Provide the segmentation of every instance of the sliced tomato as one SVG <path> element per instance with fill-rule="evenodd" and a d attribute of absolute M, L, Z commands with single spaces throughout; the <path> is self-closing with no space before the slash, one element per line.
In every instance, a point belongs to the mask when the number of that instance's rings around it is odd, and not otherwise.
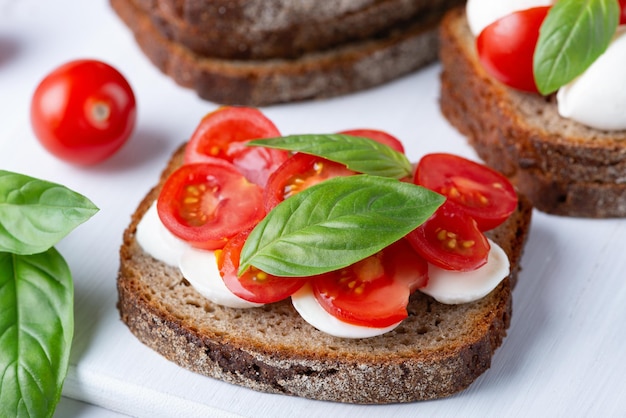
<path fill-rule="evenodd" d="M 309 154 L 297 153 L 292 156 L 286 161 L 272 174 L 268 180 L 264 195 L 264 205 L 267 212 L 288 197 L 330 178 L 341 176 L 346 176 L 355 175 L 354 171 L 347 169 L 344 165 L 315 156 Z"/>
<path fill-rule="evenodd" d="M 504 175 L 486 166 L 456 155 L 440 153 L 425 155 L 418 163 L 414 177 L 414 183 L 425 187 L 446 196 L 450 202 L 460 205 L 467 214 L 476 220 L 479 229 L 485 231 L 496 227 L 509 217 L 516 209 L 518 201 L 517 194 L 513 186 Z"/>
<path fill-rule="evenodd" d="M 541 6 L 514 12 L 499 19 L 487 26 L 477 37 L 476 43 L 479 59 L 486 70 L 496 79 L 509 86 L 523 91 L 538 92 L 534 77 L 533 68 L 533 57 L 539 35 L 539 30 L 551 6 Z"/>
<path fill-rule="evenodd" d="M 408 317 L 407 308 L 410 294 L 416 289 L 427 284 L 428 264 L 412 248 L 404 238 L 374 255 L 343 269 L 315 277 L 311 281 L 313 292 L 320 305 L 329 313 L 342 321 L 356 325 L 380 328 L 390 326 Z"/>
<path fill-rule="evenodd" d="M 262 219 L 265 214 L 263 207 L 263 191 L 258 185 L 251 183 L 232 165 L 204 163 L 182 165 L 168 177 L 157 200 L 157 208 L 159 216 L 164 225 L 176 236 L 188 242 L 194 247 L 211 250 L 222 248 L 228 239 L 242 231 L 251 228 Z"/>
<path fill-rule="evenodd" d="M 384 131 L 372 129 L 354 129 L 340 132 L 338 133 L 342 134 L 368 138 L 389 146 L 393 149 L 399 152 L 404 153 L 405 151 L 404 147 L 400 140 L 394 136 Z"/>
<path fill-rule="evenodd" d="M 485 236 L 479 229 L 475 220 L 459 209 L 458 205 L 450 204 L 447 200 L 427 221 L 407 235 L 407 239 L 416 251 L 429 262 L 444 269 L 458 271 L 469 271 L 474 270 L 486 264 L 490 248 L 490 244 Z"/>
<path fill-rule="evenodd" d="M 269 176 L 289 155 L 288 151 L 259 147 L 251 147 L 246 145 L 250 140 L 280 136 L 280 132 L 273 123 L 258 109 L 245 107 L 222 107 L 204 116 L 187 144 L 184 159 L 185 163 L 211 161 L 215 158 L 225 160 L 232 163 L 252 182 L 264 187 Z"/>
<path fill-rule="evenodd" d="M 239 277 L 238 274 L 240 255 L 243 246 L 251 230 L 247 230 L 238 234 L 227 242 L 223 249 L 217 252 L 217 262 L 220 273 L 227 288 L 235 295 L 245 300 L 256 303 L 270 303 L 279 301 L 290 296 L 302 287 L 309 279 L 307 278 L 288 278 L 273 276 L 262 271 L 253 266 L 248 269 Z"/>

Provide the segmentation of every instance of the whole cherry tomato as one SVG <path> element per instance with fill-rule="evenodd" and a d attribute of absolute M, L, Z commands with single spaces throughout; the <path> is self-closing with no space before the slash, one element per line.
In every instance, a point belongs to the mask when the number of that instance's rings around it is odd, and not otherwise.
<path fill-rule="evenodd" d="M 479 58 L 483 66 L 494 78 L 511 87 L 524 91 L 537 92 L 533 69 L 533 56 L 539 35 L 539 29 L 547 14 L 550 6 L 542 6 L 518 11 L 503 17 L 486 27 L 479 35 L 476 42 Z"/>
<path fill-rule="evenodd" d="M 127 141 L 133 131 L 136 120 L 136 101 L 131 87 L 125 78 L 113 67 L 100 61 L 84 59 L 69 62 L 55 69 L 44 78 L 37 87 L 32 98 L 30 112 L 31 122 L 35 135 L 44 147 L 55 156 L 68 162 L 80 165 L 93 165 L 110 157 Z"/>
<path fill-rule="evenodd" d="M 619 3 L 621 11 L 620 15 L 620 19 L 619 24 L 626 24 L 626 0 L 620 0 Z"/>

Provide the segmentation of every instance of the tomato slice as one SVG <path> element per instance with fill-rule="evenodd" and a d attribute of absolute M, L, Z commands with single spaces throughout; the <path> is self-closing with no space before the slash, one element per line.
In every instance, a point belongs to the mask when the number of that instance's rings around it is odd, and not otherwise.
<path fill-rule="evenodd" d="M 227 240 L 241 231 L 252 227 L 262 219 L 265 214 L 262 203 L 263 191 L 258 185 L 251 183 L 232 165 L 204 163 L 185 164 L 171 174 L 165 182 L 157 202 L 157 208 L 159 216 L 164 225 L 176 236 L 188 242 L 194 247 L 211 250 L 223 247 Z"/>
<path fill-rule="evenodd" d="M 276 137 L 281 136 L 279 131 L 273 123 L 257 109 L 245 107 L 234 107 L 226 106 L 218 109 L 206 115 L 200 122 L 187 144 L 184 159 L 185 163 L 212 161 L 217 158 L 233 163 L 250 181 L 264 187 L 270 174 L 290 156 L 287 151 L 260 147 L 250 147 L 245 144 L 253 139 Z"/>
<path fill-rule="evenodd" d="M 253 266 L 246 270 L 243 275 L 238 276 L 239 263 L 241 250 L 251 230 L 246 230 L 238 234 L 229 240 L 221 251 L 216 252 L 218 267 L 223 280 L 227 288 L 235 295 L 245 300 L 256 303 L 270 303 L 279 301 L 288 297 L 300 289 L 309 279 L 300 277 L 296 278 L 288 278 L 273 276 L 262 271 Z"/>
<path fill-rule="evenodd" d="M 479 59 L 487 71 L 495 78 L 506 85 L 523 91 L 538 92 L 534 77 L 533 68 L 533 57 L 539 35 L 539 30 L 551 6 L 541 6 L 518 11 L 503 17 L 492 23 L 483 30 L 477 38 L 476 43 Z"/>
<path fill-rule="evenodd" d="M 476 221 L 464 212 L 459 210 L 459 206 L 446 201 L 427 221 L 407 235 L 407 239 L 414 249 L 427 261 L 443 269 L 458 271 L 469 271 L 474 270 L 486 264 L 490 248 L 490 244 L 484 234 L 478 229 Z"/>
<path fill-rule="evenodd" d="M 394 136 L 384 131 L 372 129 L 354 129 L 338 132 L 341 134 L 368 138 L 389 146 L 393 149 L 399 152 L 404 153 L 405 151 L 404 147 L 400 140 Z"/>
<path fill-rule="evenodd" d="M 346 268 L 315 277 L 311 281 L 313 292 L 317 300 L 326 311 L 342 321 L 356 325 L 380 328 L 390 326 L 409 316 L 406 308 L 412 291 L 427 284 L 428 266 L 424 259 L 417 254 L 404 238 L 379 252 Z"/>
<path fill-rule="evenodd" d="M 264 195 L 264 205 L 267 212 L 288 197 L 330 178 L 341 176 L 348 176 L 356 174 L 354 171 L 350 170 L 343 165 L 326 159 L 308 154 L 300 153 L 296 153 L 288 159 L 272 174 L 268 180 Z"/>
<path fill-rule="evenodd" d="M 424 156 L 418 163 L 414 177 L 414 183 L 425 187 L 446 196 L 450 202 L 460 205 L 467 214 L 476 220 L 479 229 L 485 231 L 496 227 L 509 217 L 516 209 L 518 201 L 517 194 L 513 186 L 504 175 L 486 166 L 452 154 L 437 153 Z"/>

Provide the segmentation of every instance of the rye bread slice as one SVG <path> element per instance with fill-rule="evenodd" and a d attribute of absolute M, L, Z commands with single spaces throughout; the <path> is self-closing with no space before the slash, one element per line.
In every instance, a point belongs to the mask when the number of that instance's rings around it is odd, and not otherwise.
<path fill-rule="evenodd" d="M 440 27 L 440 58 L 442 67 L 440 103 L 443 114 L 468 140 L 483 160 L 509 177 L 522 193 L 529 197 L 535 207 L 541 211 L 561 215 L 598 218 L 626 216 L 626 131 L 600 131 L 559 116 L 554 96 L 547 97 L 515 91 L 499 83 L 489 76 L 478 61 L 474 37 L 469 30 L 464 8 L 458 7 L 447 14 Z"/>
<path fill-rule="evenodd" d="M 487 234 L 505 250 L 511 261 L 511 274 L 485 298 L 475 302 L 459 305 L 444 305 L 419 292 L 412 296 L 408 307 L 409 317 L 393 332 L 373 338 L 353 340 L 333 337 L 317 330 L 301 319 L 288 300 L 252 309 L 227 308 L 211 303 L 196 292 L 175 267 L 170 267 L 152 258 L 142 250 L 135 238 L 137 224 L 156 197 L 164 180 L 182 161 L 182 147 L 173 157 L 164 171 L 159 184 L 148 193 L 132 216 L 130 224 L 124 233 L 117 284 L 119 296 L 118 307 L 122 320 L 139 340 L 169 360 L 194 372 L 258 391 L 349 403 L 376 404 L 408 402 L 446 397 L 464 389 L 490 367 L 492 355 L 501 344 L 510 322 L 513 287 L 520 269 L 520 261 L 530 226 L 532 207 L 522 195 L 518 208 L 508 221 Z"/>
<path fill-rule="evenodd" d="M 156 29 L 149 16 L 136 6 L 133 0 L 111 0 L 110 5 L 132 32 L 140 48 L 154 65 L 180 85 L 195 90 L 200 97 L 217 103 L 253 106 L 262 106 L 279 103 L 333 97 L 373 87 L 410 73 L 436 60 L 438 51 L 437 27 L 439 19 L 420 22 L 393 32 L 384 38 L 346 44 L 339 48 L 306 54 L 296 59 L 238 60 L 220 59 L 197 55 L 182 45 L 167 39 Z"/>
<path fill-rule="evenodd" d="M 238 59 L 298 58 L 304 54 L 331 49 L 353 42 L 386 37 L 393 31 L 401 30 L 417 21 L 427 22 L 433 19 L 439 20 L 448 9 L 464 2 L 460 0 L 357 0 L 328 3 L 305 0 L 245 1 L 203 1 L 137 0 L 137 6 L 147 15 L 162 36 L 187 48 L 197 55 L 217 58 Z"/>

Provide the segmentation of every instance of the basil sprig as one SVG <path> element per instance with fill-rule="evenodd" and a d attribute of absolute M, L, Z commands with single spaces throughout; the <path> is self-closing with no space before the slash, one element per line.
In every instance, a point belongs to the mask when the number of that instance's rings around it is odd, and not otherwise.
<path fill-rule="evenodd" d="M 250 141 L 247 145 L 253 145 L 301 152 L 318 156 L 346 165 L 347 168 L 360 173 L 400 179 L 411 175 L 412 171 L 411 163 L 404 154 L 395 150 L 388 146 L 367 138 L 341 134 L 306 134 Z"/>
<path fill-rule="evenodd" d="M 239 274 L 252 265 L 272 275 L 291 277 L 300 277 L 328 272 L 350 265 L 375 253 L 401 238 L 424 222 L 445 201 L 444 197 L 425 188 L 393 179 L 368 175 L 357 175 L 329 179 L 305 190 L 283 201 L 268 214 L 255 228 L 248 237 L 241 253 Z"/>
<path fill-rule="evenodd" d="M 53 246 L 73 229 L 94 215 L 99 210 L 87 198 L 60 185 L 15 173 L 0 170 L 0 305 L 2 312 L 0 316 L 0 368 L 2 375 L 0 382 L 0 416 L 23 417 L 52 416 L 60 398 L 63 384 L 66 375 L 74 329 L 73 302 L 74 293 L 71 272 L 63 257 Z"/>
<path fill-rule="evenodd" d="M 549 12 L 541 27 L 533 61 L 535 79 L 539 92 L 544 95 L 552 93 L 584 72 L 607 48 L 616 31 L 619 19 L 620 8 L 617 0 L 562 0 L 556 2 Z"/>

